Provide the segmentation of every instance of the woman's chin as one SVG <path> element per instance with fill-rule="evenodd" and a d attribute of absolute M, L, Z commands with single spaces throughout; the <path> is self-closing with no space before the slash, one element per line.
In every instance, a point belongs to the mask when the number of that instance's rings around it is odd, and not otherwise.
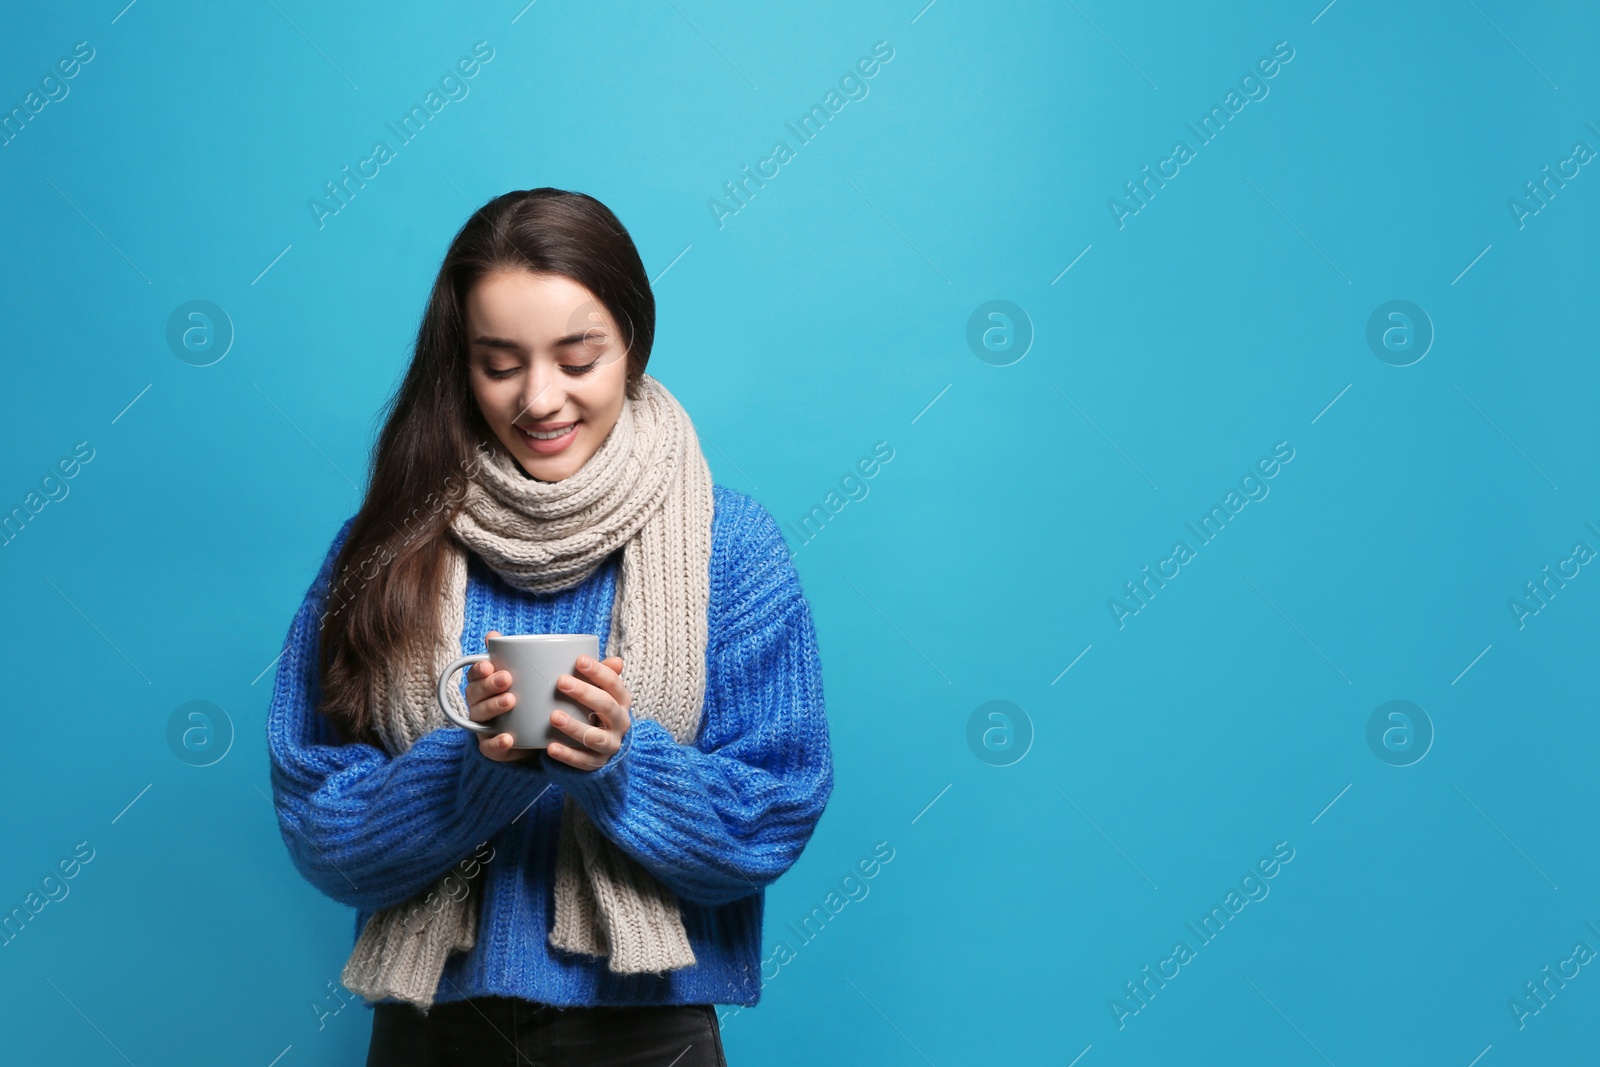
<path fill-rule="evenodd" d="M 566 453 L 554 456 L 531 454 L 526 450 L 521 450 L 517 457 L 520 466 L 528 477 L 544 482 L 553 482 L 564 480 L 582 466 L 582 460 Z"/>

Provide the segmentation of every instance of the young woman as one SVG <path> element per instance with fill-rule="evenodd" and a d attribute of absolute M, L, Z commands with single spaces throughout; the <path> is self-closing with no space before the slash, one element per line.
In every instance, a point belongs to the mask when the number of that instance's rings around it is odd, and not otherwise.
<path fill-rule="evenodd" d="M 631 238 L 607 207 L 583 194 L 544 188 L 501 195 L 477 211 L 454 238 L 433 287 L 408 369 L 378 439 L 364 504 L 340 529 L 288 633 L 267 717 L 271 778 L 282 835 L 298 871 L 323 893 L 356 909 L 356 943 L 341 980 L 375 1006 L 368 1065 L 472 1064 L 724 1064 L 714 1003 L 753 1005 L 759 1000 L 764 889 L 800 856 L 832 790 L 832 764 L 813 620 L 777 524 L 757 502 L 712 482 L 689 417 L 646 367 L 654 335 L 654 296 Z M 447 723 L 434 692 L 442 668 L 498 633 L 597 633 L 606 657 L 579 659 L 559 683 L 590 717 L 550 716 L 567 739 L 544 750 L 510 750 L 510 734 L 479 735 Z M 461 713 L 485 722 L 510 708 L 509 675 L 480 662 L 451 691 Z"/>

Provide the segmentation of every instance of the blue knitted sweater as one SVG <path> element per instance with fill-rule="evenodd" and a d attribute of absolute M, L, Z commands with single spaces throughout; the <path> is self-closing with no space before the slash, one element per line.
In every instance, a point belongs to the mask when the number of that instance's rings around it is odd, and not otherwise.
<path fill-rule="evenodd" d="M 364 743 L 342 744 L 319 712 L 318 622 L 330 588 L 333 563 L 351 524 L 342 526 L 290 628 L 278 668 L 267 721 L 271 780 L 281 832 L 295 867 L 320 892 L 356 909 L 355 936 L 375 910 L 411 899 L 488 840 L 495 852 L 482 868 L 475 948 L 450 955 L 436 993 L 437 1003 L 493 993 L 558 1005 L 758 1003 L 764 888 L 795 863 L 809 839 L 832 789 L 832 763 L 813 619 L 777 525 L 760 503 L 721 485 L 714 487 L 706 688 L 699 737 L 681 745 L 658 723 L 635 712 L 619 752 L 597 771 L 583 772 L 543 756 L 530 763 L 501 763 L 480 755 L 476 735 L 452 724 L 429 731 L 398 757 Z M 602 960 L 554 949 L 548 944 L 559 819 L 564 794 L 570 794 L 600 830 L 675 893 L 697 963 L 661 974 L 615 975 Z M 462 654 L 485 651 L 484 633 L 609 633 L 618 554 L 582 583 L 558 594 L 531 594 L 509 587 L 469 551 Z"/>

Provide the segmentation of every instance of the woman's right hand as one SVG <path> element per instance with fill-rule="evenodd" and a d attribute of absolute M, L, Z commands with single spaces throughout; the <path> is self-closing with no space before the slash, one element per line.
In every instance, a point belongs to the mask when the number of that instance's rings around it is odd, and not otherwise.
<path fill-rule="evenodd" d="M 486 660 L 472 665 L 468 672 L 468 683 L 465 694 L 469 717 L 473 722 L 483 722 L 504 714 L 514 706 L 515 696 L 508 691 L 512 677 L 506 670 L 495 671 L 491 662 Z M 490 759 L 502 762 L 527 762 L 538 759 L 539 750 L 518 751 L 510 749 L 514 739 L 510 733 L 502 732 L 497 734 L 479 734 L 478 739 L 480 753 Z M 499 631 L 487 631 L 486 637 L 500 636 Z"/>

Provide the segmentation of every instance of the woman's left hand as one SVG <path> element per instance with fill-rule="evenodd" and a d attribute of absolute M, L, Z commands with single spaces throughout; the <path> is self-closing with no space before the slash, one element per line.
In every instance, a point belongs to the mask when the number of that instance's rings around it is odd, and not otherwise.
<path fill-rule="evenodd" d="M 586 656 L 580 656 L 576 664 L 580 677 L 564 674 L 556 680 L 560 691 L 571 700 L 590 710 L 588 723 L 559 710 L 552 711 L 551 722 L 574 740 L 575 744 L 550 743 L 546 751 L 548 756 L 578 769 L 592 771 L 604 766 L 620 748 L 623 737 L 632 722 L 628 712 L 632 696 L 620 678 L 623 660 L 615 655 L 598 662 Z"/>

